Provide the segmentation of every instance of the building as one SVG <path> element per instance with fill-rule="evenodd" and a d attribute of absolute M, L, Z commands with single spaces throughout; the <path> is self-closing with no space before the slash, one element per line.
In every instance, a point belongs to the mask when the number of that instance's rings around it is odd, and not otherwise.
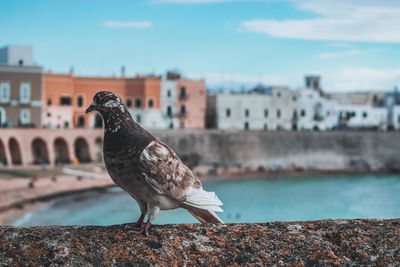
<path fill-rule="evenodd" d="M 199 81 L 183 79 L 176 80 L 177 96 L 178 97 L 177 104 L 178 110 L 177 114 L 179 122 L 179 128 L 192 129 L 201 129 L 205 128 L 206 102 L 206 90 L 204 81 Z"/>
<path fill-rule="evenodd" d="M 176 129 L 176 128 L 187 129 L 201 129 L 205 128 L 206 112 L 206 93 L 205 82 L 202 80 L 191 80 L 182 78 L 180 74 L 175 72 L 168 72 L 162 81 L 161 92 L 163 118 L 167 121 L 167 128 Z"/>
<path fill-rule="evenodd" d="M 0 48 L 0 64 L 10 65 L 17 66 L 33 66 L 33 51 L 32 47 L 28 46 L 5 46 L 7 47 Z"/>
<path fill-rule="evenodd" d="M 365 129 L 386 129 L 388 120 L 388 111 L 386 107 L 375 107 L 368 105 L 338 105 L 339 122 L 339 126 L 342 128 Z"/>
<path fill-rule="evenodd" d="M 394 129 L 400 130 L 400 105 L 395 105 L 392 110 L 392 115 L 391 120 L 390 122 L 392 126 L 393 124 Z"/>
<path fill-rule="evenodd" d="M 320 85 L 320 76 L 305 76 L 305 88 L 300 90 L 299 91 L 300 110 L 299 119 L 299 130 L 330 130 L 338 126 L 337 102 L 333 100 L 328 99 L 325 94 Z"/>
<path fill-rule="evenodd" d="M 292 91 L 287 88 L 264 88 L 258 87 L 247 93 L 236 93 L 228 92 L 209 94 L 208 99 L 209 107 L 207 113 L 207 119 L 211 125 L 215 125 L 217 129 L 228 130 L 284 130 L 297 129 L 299 112 L 298 91 Z M 212 113 L 215 112 L 215 120 Z"/>
<path fill-rule="evenodd" d="M 177 117 L 178 113 L 178 102 L 177 83 L 177 79 L 181 79 L 179 74 L 173 75 L 175 73 L 167 73 L 167 76 L 162 79 L 161 92 L 161 108 L 164 120 L 166 120 L 167 128 L 172 129 L 177 129 L 179 126 L 179 122 Z"/>
<path fill-rule="evenodd" d="M 42 123 L 42 68 L 37 66 L 7 65 L 0 65 L 0 127 L 40 127 Z"/>
<path fill-rule="evenodd" d="M 132 78 L 118 77 L 77 77 L 72 72 L 68 74 L 58 74 L 48 73 L 44 75 L 44 79 L 45 103 L 43 123 L 46 128 L 60 128 L 79 127 L 102 128 L 102 117 L 97 113 L 84 114 L 86 109 L 92 101 L 94 95 L 99 91 L 111 91 L 121 96 L 134 119 L 145 128 L 164 129 L 168 127 L 167 123 L 162 116 L 161 107 L 161 78 L 154 76 L 139 76 Z"/>

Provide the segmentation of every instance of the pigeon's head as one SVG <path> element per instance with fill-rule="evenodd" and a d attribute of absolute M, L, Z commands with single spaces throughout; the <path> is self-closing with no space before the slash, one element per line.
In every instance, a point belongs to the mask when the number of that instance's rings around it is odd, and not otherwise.
<path fill-rule="evenodd" d="M 101 113 L 107 112 L 111 112 L 119 110 L 123 113 L 125 112 L 125 107 L 123 102 L 121 98 L 117 95 L 111 92 L 107 91 L 100 91 L 94 95 L 92 104 L 87 108 L 86 113 L 88 113 L 94 110 L 98 111 Z"/>

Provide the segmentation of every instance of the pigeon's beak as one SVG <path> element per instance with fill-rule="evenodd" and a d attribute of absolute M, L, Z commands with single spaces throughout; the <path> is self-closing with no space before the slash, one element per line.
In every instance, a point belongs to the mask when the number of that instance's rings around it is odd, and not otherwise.
<path fill-rule="evenodd" d="M 93 102 L 87 109 L 85 113 L 88 113 L 92 111 L 97 109 L 97 107 Z"/>

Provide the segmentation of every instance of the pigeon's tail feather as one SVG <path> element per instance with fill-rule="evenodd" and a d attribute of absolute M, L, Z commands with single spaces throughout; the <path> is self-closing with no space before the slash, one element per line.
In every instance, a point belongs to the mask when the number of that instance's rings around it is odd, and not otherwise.
<path fill-rule="evenodd" d="M 198 220 L 202 223 L 224 223 L 215 213 L 214 211 L 211 211 L 203 209 L 190 206 L 186 205 L 185 208 Z"/>
<path fill-rule="evenodd" d="M 221 207 L 223 204 L 218 198 L 214 192 L 207 192 L 201 188 L 199 189 L 193 189 L 186 195 L 185 206 L 193 216 L 197 218 L 200 222 L 205 223 L 223 223 L 221 219 L 214 213 L 223 211 Z"/>

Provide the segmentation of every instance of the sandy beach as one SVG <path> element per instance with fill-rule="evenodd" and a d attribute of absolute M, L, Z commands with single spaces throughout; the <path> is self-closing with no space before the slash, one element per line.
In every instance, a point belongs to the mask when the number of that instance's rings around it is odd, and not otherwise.
<path fill-rule="evenodd" d="M 111 179 L 97 179 L 83 178 L 79 181 L 75 176 L 63 175 L 58 175 L 56 181 L 52 181 L 50 177 L 42 177 L 38 178 L 33 187 L 29 189 L 28 185 L 32 180 L 28 178 L 4 177 L 0 177 L 0 224 L 3 225 L 8 224 L 28 211 L 34 210 L 46 204 L 50 201 L 60 196 L 76 192 L 80 192 L 113 186 L 114 184 Z"/>

